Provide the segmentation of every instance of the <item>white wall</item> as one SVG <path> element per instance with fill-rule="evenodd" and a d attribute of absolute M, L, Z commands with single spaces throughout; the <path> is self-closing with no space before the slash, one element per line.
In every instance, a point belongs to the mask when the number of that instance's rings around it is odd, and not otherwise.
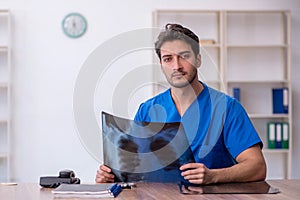
<path fill-rule="evenodd" d="M 290 9 L 292 13 L 292 53 L 293 83 L 293 116 L 294 122 L 293 159 L 292 174 L 293 178 L 300 178 L 300 156 L 300 134 L 300 126 L 299 122 L 300 118 L 300 81 L 299 77 L 300 71 L 300 48 L 299 44 L 300 24 L 300 3 L 296 0 L 213 0 L 209 1 L 203 0 L 184 0 L 154 0 L 150 1 L 130 0 L 125 1 L 119 0 L 104 1 L 94 0 L 63 0 L 43 0 L 1 0 L 0 8 L 10 8 L 12 15 L 12 123 L 12 138 L 11 142 L 12 160 L 11 175 L 14 181 L 37 182 L 41 175 L 56 175 L 60 169 L 69 168 L 74 169 L 78 176 L 85 182 L 93 182 L 95 173 L 99 164 L 86 150 L 81 143 L 77 133 L 73 115 L 73 92 L 76 78 L 83 63 L 95 48 L 112 37 L 126 31 L 148 27 L 152 26 L 152 11 L 156 9 L 255 9 L 269 10 Z M 61 21 L 66 14 L 73 11 L 82 13 L 88 20 L 88 31 L 82 38 L 76 39 L 66 38 L 61 29 Z"/>

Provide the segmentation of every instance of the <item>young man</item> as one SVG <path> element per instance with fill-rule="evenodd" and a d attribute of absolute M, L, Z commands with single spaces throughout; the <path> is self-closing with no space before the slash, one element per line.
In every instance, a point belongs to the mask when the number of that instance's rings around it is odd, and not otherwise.
<path fill-rule="evenodd" d="M 264 180 L 266 176 L 266 166 L 264 158 L 261 151 L 262 143 L 250 120 L 242 106 L 234 99 L 224 94 L 209 87 L 205 84 L 199 81 L 197 71 L 201 64 L 201 55 L 199 51 L 199 38 L 190 30 L 177 24 L 167 24 L 164 31 L 161 32 L 155 45 L 156 52 L 160 60 L 161 68 L 166 78 L 170 85 L 170 89 L 150 99 L 141 105 L 135 117 L 135 121 L 160 122 L 182 122 L 191 146 L 195 159 L 195 163 L 184 164 L 180 168 L 182 176 L 191 183 L 196 184 L 207 184 L 225 182 L 243 182 Z M 113 182 L 114 176 L 106 165 L 101 165 L 96 175 L 96 182 Z"/>

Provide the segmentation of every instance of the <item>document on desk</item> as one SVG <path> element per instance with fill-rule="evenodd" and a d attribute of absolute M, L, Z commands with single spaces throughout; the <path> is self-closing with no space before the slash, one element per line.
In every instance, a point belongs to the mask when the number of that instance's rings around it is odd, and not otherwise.
<path fill-rule="evenodd" d="M 280 192 L 278 188 L 274 188 L 271 186 L 265 181 L 257 181 L 257 182 L 235 183 L 227 183 L 217 184 L 205 185 L 193 186 L 189 186 L 183 183 L 178 184 L 179 186 L 180 193 L 185 194 L 190 194 L 194 195 L 197 194 L 275 194 Z"/>
<path fill-rule="evenodd" d="M 62 184 L 58 187 L 56 189 L 52 190 L 52 192 L 55 198 L 100 198 L 115 197 L 122 191 L 122 187 L 116 183 L 105 183 L 101 184 Z"/>
<path fill-rule="evenodd" d="M 155 123 L 139 122 L 119 117 L 103 112 L 102 113 L 102 131 L 104 164 L 110 167 L 116 176 L 115 181 L 122 182 L 176 182 L 185 181 L 181 175 L 180 166 L 186 163 L 194 162 L 194 157 L 192 152 L 186 135 L 183 127 L 181 123 Z"/>

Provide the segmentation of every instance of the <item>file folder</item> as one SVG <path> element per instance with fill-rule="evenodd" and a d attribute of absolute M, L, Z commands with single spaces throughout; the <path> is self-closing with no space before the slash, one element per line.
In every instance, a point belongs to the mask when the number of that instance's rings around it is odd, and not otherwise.
<path fill-rule="evenodd" d="M 236 87 L 234 88 L 233 89 L 233 97 L 239 101 L 240 103 L 240 88 Z"/>
<path fill-rule="evenodd" d="M 273 112 L 274 114 L 281 113 L 288 113 L 289 102 L 288 93 L 288 88 L 274 88 L 272 89 L 273 107 Z"/>
<path fill-rule="evenodd" d="M 276 133 L 275 146 L 278 150 L 279 149 L 282 147 L 282 127 L 281 123 L 276 123 Z"/>
<path fill-rule="evenodd" d="M 288 149 L 289 147 L 289 124 L 287 122 L 283 122 L 282 125 L 282 148 L 284 149 Z"/>
<path fill-rule="evenodd" d="M 275 133 L 276 133 L 275 128 L 275 124 L 274 122 L 270 122 L 266 125 L 268 125 L 268 148 L 270 149 L 274 149 L 275 147 L 275 136 L 276 138 Z"/>

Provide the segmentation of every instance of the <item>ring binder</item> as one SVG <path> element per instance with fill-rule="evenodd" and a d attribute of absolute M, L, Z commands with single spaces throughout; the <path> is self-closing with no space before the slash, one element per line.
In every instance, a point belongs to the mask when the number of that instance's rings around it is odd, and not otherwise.
<path fill-rule="evenodd" d="M 273 112 L 274 114 L 281 113 L 288 113 L 289 103 L 288 92 L 288 88 L 274 88 L 272 89 L 273 105 Z"/>

